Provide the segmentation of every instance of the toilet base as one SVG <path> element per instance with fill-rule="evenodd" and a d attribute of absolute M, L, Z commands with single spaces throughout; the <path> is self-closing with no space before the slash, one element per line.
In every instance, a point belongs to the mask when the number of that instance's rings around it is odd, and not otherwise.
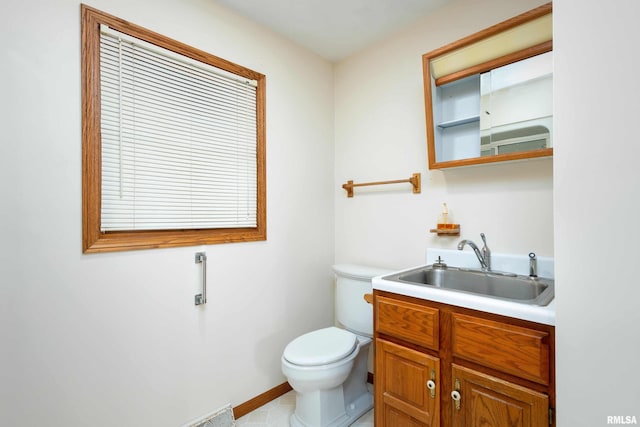
<path fill-rule="evenodd" d="M 359 351 L 354 361 L 352 370 L 346 380 L 336 388 L 306 392 L 296 391 L 296 409 L 290 420 L 291 427 L 345 427 L 351 425 L 361 416 L 373 408 L 373 396 L 367 385 L 367 363 L 372 339 L 364 337 L 358 337 Z"/>
<path fill-rule="evenodd" d="M 338 417 L 327 422 L 327 420 L 315 420 L 315 424 L 309 424 L 300 419 L 294 411 L 290 418 L 290 423 L 291 427 L 346 427 L 352 424 L 359 418 L 373 408 L 373 396 L 369 391 L 360 396 L 348 405 L 341 414 L 332 414 Z M 330 401 L 332 397 L 342 399 L 342 387 L 339 387 L 334 396 L 328 396 L 325 391 L 323 396 L 305 396 L 304 399 L 309 403 L 314 400 L 324 400 L 328 397 Z M 297 406 L 301 402 L 297 401 Z"/>

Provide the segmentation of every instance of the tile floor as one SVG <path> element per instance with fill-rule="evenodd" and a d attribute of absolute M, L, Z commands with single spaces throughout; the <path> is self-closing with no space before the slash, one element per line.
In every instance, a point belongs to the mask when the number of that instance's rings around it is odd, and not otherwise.
<path fill-rule="evenodd" d="M 241 427 L 289 427 L 289 416 L 293 413 L 295 406 L 295 391 L 289 391 L 289 392 L 257 409 L 236 420 L 236 426 Z M 373 409 L 358 419 L 351 427 L 374 427 Z"/>

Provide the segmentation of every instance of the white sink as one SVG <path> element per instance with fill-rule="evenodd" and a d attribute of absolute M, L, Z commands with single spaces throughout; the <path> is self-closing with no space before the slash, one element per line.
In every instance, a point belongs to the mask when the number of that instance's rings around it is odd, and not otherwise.
<path fill-rule="evenodd" d="M 416 266 L 386 275 L 375 277 L 373 281 L 373 288 L 394 293 L 488 312 L 550 325 L 555 325 L 555 300 L 546 305 L 542 306 L 500 299 L 469 292 L 456 292 L 440 287 L 422 285 L 400 280 L 389 280 L 420 269 L 431 265 L 439 260 L 451 267 L 479 269 L 480 265 L 473 251 L 463 251 L 444 249 L 427 249 L 427 264 L 422 266 Z M 492 253 L 492 270 L 513 273 L 524 276 L 529 274 L 529 256 Z M 544 278 L 553 279 L 553 258 L 547 257 L 537 257 L 537 275 Z"/>

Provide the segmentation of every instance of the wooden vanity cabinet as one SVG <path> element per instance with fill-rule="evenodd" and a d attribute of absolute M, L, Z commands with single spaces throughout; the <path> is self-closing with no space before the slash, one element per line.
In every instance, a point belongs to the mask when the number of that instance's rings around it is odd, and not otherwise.
<path fill-rule="evenodd" d="M 381 408 L 379 414 L 376 408 L 376 425 L 400 426 L 432 426 L 439 425 L 440 401 L 437 391 L 437 386 L 440 382 L 440 361 L 438 356 L 421 351 L 420 347 L 437 351 L 439 347 L 439 309 L 379 295 L 374 297 L 375 329 L 381 335 L 375 340 L 376 352 L 375 373 L 379 372 L 374 381 L 375 387 L 385 391 L 380 393 L 376 391 L 374 407 Z M 400 338 L 403 343 L 397 343 L 381 337 L 384 336 Z"/>
<path fill-rule="evenodd" d="M 375 426 L 380 427 L 428 426 L 459 427 L 539 427 L 555 425 L 553 410 L 555 404 L 554 327 L 376 290 L 374 294 L 375 362 Z"/>

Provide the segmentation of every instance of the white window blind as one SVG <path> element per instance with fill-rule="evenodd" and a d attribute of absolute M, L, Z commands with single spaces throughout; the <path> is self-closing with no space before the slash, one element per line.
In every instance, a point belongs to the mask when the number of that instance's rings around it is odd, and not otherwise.
<path fill-rule="evenodd" d="M 101 231 L 195 229 L 254 227 L 257 222 L 257 144 L 256 87 L 255 82 L 130 37 L 108 28 L 102 28 L 100 37 L 102 169 Z"/>

